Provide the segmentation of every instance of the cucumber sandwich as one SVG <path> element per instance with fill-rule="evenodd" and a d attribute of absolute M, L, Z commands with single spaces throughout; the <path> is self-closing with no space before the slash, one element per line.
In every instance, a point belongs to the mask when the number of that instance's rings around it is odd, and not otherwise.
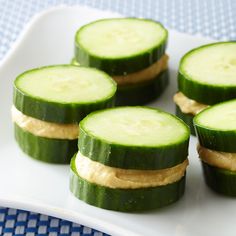
<path fill-rule="evenodd" d="M 195 116 L 194 123 L 199 141 L 198 150 L 199 156 L 202 162 L 203 170 L 206 182 L 208 186 L 217 192 L 227 195 L 232 196 L 236 196 L 236 124 L 236 99 L 222 103 L 218 104 L 206 109 Z"/>
<path fill-rule="evenodd" d="M 75 35 L 75 58 L 71 60 L 73 64 L 98 68 L 106 72 L 117 82 L 118 86 L 116 101 L 116 105 L 139 105 L 144 104 L 158 97 L 164 90 L 168 83 L 168 78 L 167 67 L 168 57 L 165 52 L 168 34 L 166 29 L 159 23 L 152 20 L 133 18 L 116 18 L 114 19 L 105 19 L 96 21 L 88 24 L 80 28 Z"/>
<path fill-rule="evenodd" d="M 105 73 L 96 69 L 67 65 L 58 65 L 39 68 L 27 71 L 17 77 L 14 83 L 14 90 L 12 114 L 15 130 L 15 136 L 16 140 L 23 151 L 33 158 L 52 163 L 69 163 L 71 158 L 77 150 L 78 137 L 79 133 L 78 124 L 84 117 L 92 111 L 106 108 L 112 106 L 114 102 L 114 97 L 116 90 L 116 83 Z"/>
<path fill-rule="evenodd" d="M 180 62 L 178 78 L 178 84 L 179 92 L 174 97 L 174 102 L 176 103 L 177 115 L 185 121 L 190 126 L 192 134 L 194 134 L 194 130 L 192 120 L 197 113 L 211 105 L 217 104 L 217 103 L 236 98 L 236 42 L 220 42 L 202 46 L 192 50 L 185 55 Z"/>
<path fill-rule="evenodd" d="M 71 166 L 70 189 L 75 196 L 89 204 L 106 209 L 121 211 L 137 211 L 158 208 L 172 203 L 176 201 L 183 195 L 185 187 L 185 174 L 188 163 L 188 145 L 190 133 L 186 124 L 174 116 L 157 109 L 138 106 L 131 107 L 122 107 L 114 108 L 93 112 L 81 121 L 79 126 L 80 137 L 78 143 L 79 151 L 71 161 Z"/>

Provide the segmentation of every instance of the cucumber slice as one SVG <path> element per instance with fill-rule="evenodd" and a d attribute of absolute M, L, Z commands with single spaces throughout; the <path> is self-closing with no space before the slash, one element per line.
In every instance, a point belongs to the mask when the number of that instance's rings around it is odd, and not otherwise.
<path fill-rule="evenodd" d="M 189 114 L 183 113 L 179 107 L 179 106 L 176 105 L 176 116 L 177 116 L 181 119 L 189 126 L 191 134 L 195 136 L 196 135 L 193 123 L 193 118 L 195 117 L 191 114 Z"/>
<path fill-rule="evenodd" d="M 189 130 L 186 124 L 174 116 L 157 109 L 144 107 L 120 107 L 96 112 L 94 112 L 81 121 L 80 126 L 79 150 L 83 155 L 88 157 L 105 165 L 127 169 L 162 169 L 174 166 L 182 162 L 186 159 L 188 154 Z"/>
<path fill-rule="evenodd" d="M 53 139 L 36 136 L 20 128 L 18 125 L 14 124 L 14 126 L 15 138 L 20 147 L 23 151 L 24 152 L 33 158 L 42 161 L 50 163 L 65 164 L 69 164 L 72 157 L 77 151 L 78 150 L 77 145 L 78 139 L 72 140 Z"/>
<path fill-rule="evenodd" d="M 153 79 L 145 82 L 136 84 L 137 85 L 122 86 L 118 87 L 115 102 L 116 106 L 133 105 L 143 105 L 148 103 L 154 100 L 160 96 L 163 93 L 169 82 L 168 70 L 166 70 Z"/>
<path fill-rule="evenodd" d="M 194 121 L 193 119 L 200 145 L 207 148 L 218 151 L 227 152 L 231 152 L 236 153 L 236 144 L 235 146 L 236 140 L 236 99 L 229 101 L 212 106 L 204 110 L 194 117 Z"/>
<path fill-rule="evenodd" d="M 92 111 L 109 107 L 113 105 L 114 96 L 116 91 L 116 83 L 105 73 L 95 69 L 68 65 L 58 65 L 39 68 L 27 71 L 17 77 L 14 83 L 14 96 L 13 101 L 16 108 L 24 114 L 41 120 L 58 123 L 71 123 L 78 122 Z"/>
<path fill-rule="evenodd" d="M 82 27 L 77 32 L 75 38 L 75 56 L 77 60 L 81 65 L 94 67 L 102 70 L 111 75 L 123 75 L 141 70 L 149 66 L 155 62 L 164 54 L 168 35 L 167 30 L 159 23 L 152 20 L 133 18 L 116 18 L 111 19 L 104 19 L 93 22 Z"/>
<path fill-rule="evenodd" d="M 182 59 L 180 63 L 178 79 L 179 89 L 182 92 L 188 97 L 201 103 L 210 105 L 234 98 L 236 98 L 236 53 L 236 42 L 221 42 L 202 46 L 192 50 L 185 55 Z"/>
<path fill-rule="evenodd" d="M 157 187 L 134 189 L 115 189 L 102 186 L 89 182 L 79 176 L 76 171 L 75 162 L 75 156 L 71 161 L 70 187 L 70 191 L 78 198 L 87 203 L 98 207 L 111 210 L 131 212 L 129 211 L 142 211 L 162 207 L 170 204 L 177 201 L 184 193 L 185 187 L 185 176 L 178 181 L 174 183 L 162 186 Z"/>
<path fill-rule="evenodd" d="M 221 194 L 236 197 L 236 173 L 235 171 L 231 171 L 215 167 L 205 163 L 206 162 L 202 162 L 203 171 L 205 180 L 208 186 L 215 191 Z"/>

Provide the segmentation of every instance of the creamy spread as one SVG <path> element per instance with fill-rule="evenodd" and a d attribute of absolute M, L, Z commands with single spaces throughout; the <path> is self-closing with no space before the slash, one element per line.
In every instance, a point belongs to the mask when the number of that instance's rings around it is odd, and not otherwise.
<path fill-rule="evenodd" d="M 208 107 L 208 105 L 199 103 L 197 101 L 190 99 L 183 94 L 182 92 L 179 92 L 175 94 L 173 98 L 174 101 L 178 106 L 181 110 L 183 113 L 195 115 L 199 113 L 201 111 Z"/>
<path fill-rule="evenodd" d="M 11 110 L 13 122 L 17 124 L 20 128 L 37 136 L 49 138 L 62 139 L 67 139 L 71 140 L 79 138 L 78 137 L 78 135 L 79 129 L 77 124 L 60 124 L 48 122 L 36 119 L 25 115 L 13 106 Z"/>
<path fill-rule="evenodd" d="M 135 84 L 141 82 L 153 79 L 154 78 L 162 72 L 167 69 L 168 65 L 168 55 L 164 54 L 159 60 L 150 66 L 140 71 L 134 73 L 126 74 L 128 75 L 117 76 L 113 76 L 113 78 L 117 83 L 119 85 Z"/>
<path fill-rule="evenodd" d="M 77 172 L 79 176 L 88 181 L 99 185 L 111 188 L 134 189 L 138 188 L 155 187 L 169 184 L 175 182 L 179 180 L 184 176 L 186 168 L 188 164 L 188 158 L 182 163 L 173 167 L 165 169 L 157 170 L 143 170 L 123 169 L 106 166 L 98 162 L 93 161 L 89 158 L 84 156 L 78 151 L 75 162 Z"/>
<path fill-rule="evenodd" d="M 236 171 L 236 153 L 231 153 L 215 151 L 210 149 L 208 149 L 199 145 L 197 146 L 197 150 L 202 161 L 207 163 L 208 164 L 216 167 L 233 171 Z"/>

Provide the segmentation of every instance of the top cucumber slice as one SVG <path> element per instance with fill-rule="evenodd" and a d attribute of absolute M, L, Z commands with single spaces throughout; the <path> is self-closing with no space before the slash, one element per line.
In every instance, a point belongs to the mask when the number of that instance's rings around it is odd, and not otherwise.
<path fill-rule="evenodd" d="M 236 99 L 229 101 L 212 106 L 204 110 L 197 115 L 196 115 L 194 119 L 194 123 L 197 135 L 199 139 L 200 145 L 207 148 L 218 151 L 227 152 L 236 152 Z"/>
<path fill-rule="evenodd" d="M 95 21 L 80 28 L 77 32 L 75 38 L 75 56 L 78 62 L 82 65 L 94 67 L 102 70 L 112 75 L 123 75 L 141 70 L 149 66 L 155 62 L 164 54 L 168 35 L 167 30 L 159 23 L 152 20 L 133 18 L 116 18 L 112 19 L 106 19 Z"/>
<path fill-rule="evenodd" d="M 202 46 L 192 50 L 185 55 L 182 59 L 180 63 L 178 79 L 179 86 L 179 90 L 185 94 L 188 97 L 201 103 L 210 105 L 229 100 L 236 97 L 236 42 L 221 42 Z"/>
<path fill-rule="evenodd" d="M 13 101 L 16 108 L 24 114 L 41 120 L 59 123 L 69 123 L 78 122 L 92 111 L 113 106 L 113 100 L 116 90 L 116 84 L 105 72 L 90 68 L 67 65 L 58 65 L 39 68 L 27 71 L 17 77 L 14 83 L 14 96 Z"/>
<path fill-rule="evenodd" d="M 83 155 L 106 165 L 126 169 L 162 169 L 174 166 L 182 162 L 187 158 L 188 152 L 189 130 L 186 124 L 174 116 L 157 109 L 144 107 L 120 107 L 91 113 L 91 114 L 81 121 L 80 128 L 79 150 Z"/>

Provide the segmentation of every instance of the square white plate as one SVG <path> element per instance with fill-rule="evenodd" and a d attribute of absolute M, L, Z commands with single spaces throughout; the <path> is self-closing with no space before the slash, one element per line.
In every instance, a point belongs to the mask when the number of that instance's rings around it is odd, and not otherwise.
<path fill-rule="evenodd" d="M 73 221 L 115 235 L 163 235 L 168 236 L 183 235 L 231 235 L 235 234 L 236 203 L 234 199 L 223 197 L 211 192 L 205 185 L 203 179 L 199 161 L 195 150 L 196 138 L 191 137 L 189 160 L 190 158 L 190 165 L 187 172 L 187 182 L 185 195 L 179 202 L 163 209 L 140 213 L 121 213 L 100 209 L 86 204 L 73 197 L 69 191 L 68 184 L 69 166 L 63 165 L 52 165 L 39 162 L 29 158 L 21 152 L 14 140 L 10 114 L 10 109 L 12 102 L 12 82 L 18 74 L 30 68 L 53 64 L 68 63 L 73 56 L 73 40 L 76 29 L 88 22 L 99 18 L 119 16 L 114 13 L 105 12 L 85 7 L 65 7 L 61 6 L 47 11 L 38 15 L 31 21 L 0 65 L 0 92 L 1 98 L 0 121 L 0 206 L 13 207 L 43 213 Z M 176 75 L 180 57 L 191 48 L 213 41 L 204 38 L 182 34 L 170 30 L 168 53 L 170 57 L 170 63 L 171 81 L 169 87 L 157 102 L 152 104 L 174 113 L 174 105 L 172 101 L 172 96 L 177 89 L 176 82 Z"/>

